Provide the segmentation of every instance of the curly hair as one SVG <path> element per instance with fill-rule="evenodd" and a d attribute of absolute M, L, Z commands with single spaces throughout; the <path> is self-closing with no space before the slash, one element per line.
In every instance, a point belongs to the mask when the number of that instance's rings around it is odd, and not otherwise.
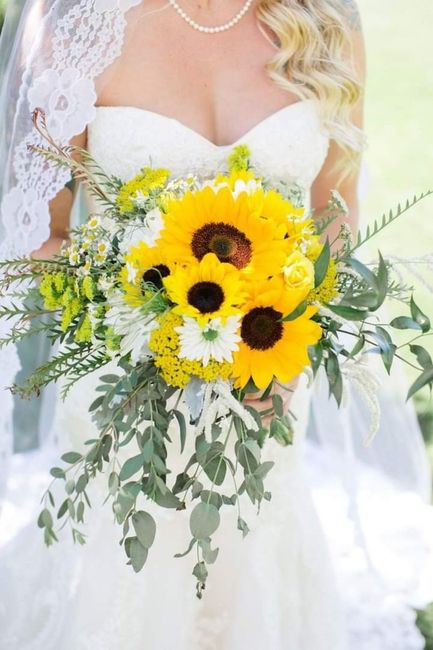
<path fill-rule="evenodd" d="M 260 27 L 274 36 L 277 51 L 267 65 L 267 71 L 271 79 L 282 88 L 297 95 L 302 99 L 316 99 L 323 124 L 345 153 L 338 166 L 344 178 L 356 169 L 360 154 L 364 148 L 364 134 L 350 119 L 351 110 L 363 94 L 363 86 L 357 77 L 351 54 L 351 32 L 358 20 L 356 6 L 352 0 L 261 0 L 256 10 Z"/>

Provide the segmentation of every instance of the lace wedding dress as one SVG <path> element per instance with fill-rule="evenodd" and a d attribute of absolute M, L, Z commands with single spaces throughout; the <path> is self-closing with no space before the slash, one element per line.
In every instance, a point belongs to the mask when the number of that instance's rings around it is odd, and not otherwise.
<path fill-rule="evenodd" d="M 61 543 L 47 551 L 34 521 L 21 520 L 20 532 L 12 536 L 5 525 L 4 544 L 0 556 L 0 649 L 8 650 L 155 650 L 258 650 L 421 650 L 424 642 L 414 627 L 414 616 L 409 609 L 398 609 L 393 619 L 385 621 L 385 627 L 395 627 L 388 644 L 380 621 L 371 616 L 382 594 L 369 604 L 370 593 L 362 579 L 350 585 L 351 593 L 338 595 L 335 572 L 302 465 L 310 393 L 303 379 L 293 398 L 291 408 L 298 417 L 293 447 L 282 449 L 270 440 L 264 455 L 277 461 L 268 479 L 272 497 L 257 516 L 252 508 L 246 517 L 252 532 L 243 540 L 230 513 L 225 516 L 216 542 L 221 549 L 217 563 L 212 567 L 203 601 L 195 599 L 191 556 L 175 560 L 174 553 L 185 550 L 188 540 L 188 513 L 151 510 L 158 522 L 157 538 L 143 571 L 136 576 L 125 564 L 125 557 L 117 542 L 120 536 L 108 503 L 102 508 L 104 484 L 96 484 L 93 497 L 95 507 L 85 530 L 88 537 L 86 547 L 73 547 L 65 530 Z M 170 168 L 174 175 L 197 171 L 212 174 L 224 168 L 231 146 L 218 146 L 176 120 L 145 110 L 129 107 L 100 107 L 88 129 L 88 150 L 107 172 L 127 180 L 146 164 Z M 307 194 L 325 159 L 329 142 L 327 134 L 322 131 L 313 101 L 303 101 L 277 111 L 248 132 L 238 141 L 250 145 L 253 162 L 259 173 L 275 179 L 289 178 L 298 182 Z M 61 449 L 78 448 L 95 433 L 87 411 L 97 379 L 92 377 L 78 382 L 64 404 L 58 404 L 54 432 Z M 32 503 L 26 503 L 26 466 L 18 468 L 5 518 L 8 523 L 23 510 L 32 513 Z M 43 467 L 39 473 L 37 493 L 49 479 Z M 360 598 L 367 600 L 361 603 L 365 610 L 353 608 Z M 352 615 L 352 624 L 346 627 L 344 619 Z M 37 455 L 31 460 L 34 477 Z M 365 625 L 372 617 L 373 629 Z"/>

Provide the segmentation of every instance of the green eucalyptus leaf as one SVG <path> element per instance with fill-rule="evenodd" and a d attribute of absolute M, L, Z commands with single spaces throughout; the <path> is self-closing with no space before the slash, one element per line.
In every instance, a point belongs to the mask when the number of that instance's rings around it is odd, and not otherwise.
<path fill-rule="evenodd" d="M 63 469 L 57 467 L 53 467 L 50 471 L 51 476 L 58 479 L 65 479 L 66 477 L 65 473 Z"/>
<path fill-rule="evenodd" d="M 395 329 L 404 330 L 411 329 L 415 330 L 422 331 L 420 324 L 413 319 L 405 316 L 401 316 L 393 319 L 389 325 Z"/>
<path fill-rule="evenodd" d="M 428 385 L 432 388 L 433 386 L 433 368 L 428 368 L 422 373 L 412 385 L 408 393 L 407 399 L 409 400 L 411 398 L 420 390 Z"/>
<path fill-rule="evenodd" d="M 53 519 L 51 514 L 49 510 L 47 509 L 43 509 L 40 514 L 38 518 L 38 526 L 41 528 L 52 528 L 53 524 Z"/>
<path fill-rule="evenodd" d="M 201 548 L 203 553 L 203 557 L 204 561 L 208 564 L 214 564 L 218 556 L 219 550 L 218 548 L 214 549 L 211 548 L 211 544 L 210 539 L 199 540 L 199 544 Z"/>
<path fill-rule="evenodd" d="M 273 461 L 266 461 L 259 465 L 255 471 L 254 476 L 258 478 L 264 479 L 275 464 Z"/>
<path fill-rule="evenodd" d="M 190 520 L 190 526 L 191 534 L 197 539 L 204 539 L 209 537 L 218 529 L 220 522 L 220 515 L 218 509 L 213 504 L 200 502 L 195 507 L 191 513 Z"/>
<path fill-rule="evenodd" d="M 113 384 L 119 382 L 120 378 L 116 375 L 112 374 L 108 374 L 100 377 L 100 381 L 107 383 Z"/>
<path fill-rule="evenodd" d="M 156 524 L 153 518 L 149 513 L 142 511 L 135 512 L 132 517 L 132 521 L 136 535 L 141 544 L 146 548 L 150 548 L 154 542 L 156 531 Z"/>
<path fill-rule="evenodd" d="M 123 465 L 119 474 L 120 481 L 124 481 L 127 480 L 139 471 L 143 469 L 144 460 L 142 454 L 140 454 L 128 459 Z"/>
<path fill-rule="evenodd" d="M 427 350 L 421 346 L 417 345 L 410 345 L 410 350 L 417 358 L 418 363 L 425 369 L 433 367 L 433 363 L 432 358 Z"/>
<path fill-rule="evenodd" d="M 429 332 L 431 328 L 431 324 L 430 320 L 420 309 L 415 302 L 412 295 L 410 304 L 412 319 L 419 325 L 422 332 L 425 333 Z"/>
<path fill-rule="evenodd" d="M 181 454 L 184 450 L 186 441 L 187 430 L 185 418 L 182 412 L 177 410 L 173 410 L 172 412 L 178 423 L 179 427 L 180 438 L 181 446 Z"/>
<path fill-rule="evenodd" d="M 273 396 L 272 394 L 272 399 L 273 409 L 277 417 L 283 417 L 284 413 L 284 403 L 283 399 L 281 395 L 277 393 L 276 392 Z"/>
<path fill-rule="evenodd" d="M 108 484 L 109 489 L 109 493 L 112 495 L 116 494 L 116 493 L 119 488 L 119 477 L 117 473 L 113 471 L 113 472 L 110 473 Z"/>
<path fill-rule="evenodd" d="M 238 517 L 237 528 L 241 531 L 244 538 L 246 537 L 246 536 L 249 532 L 249 528 L 246 522 L 240 517 Z"/>
<path fill-rule="evenodd" d="M 75 452 L 71 451 L 66 453 L 61 456 L 62 461 L 69 464 L 74 464 L 81 460 L 82 460 L 83 456 L 77 452 Z"/>
<path fill-rule="evenodd" d="M 135 572 L 138 573 L 143 567 L 147 559 L 148 553 L 148 549 L 142 545 L 137 537 L 128 538 L 129 541 L 125 540 L 125 550 L 127 547 L 127 553 L 131 564 Z"/>

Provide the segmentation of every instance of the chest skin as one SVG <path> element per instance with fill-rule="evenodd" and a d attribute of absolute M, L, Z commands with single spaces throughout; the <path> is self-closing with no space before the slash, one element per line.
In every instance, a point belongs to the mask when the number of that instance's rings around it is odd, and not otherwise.
<path fill-rule="evenodd" d="M 121 55 L 98 80 L 98 106 L 136 106 L 176 119 L 217 145 L 225 145 L 234 142 L 255 125 L 283 107 L 298 100 L 297 96 L 277 86 L 267 75 L 266 66 L 277 51 L 258 27 L 254 7 L 233 29 L 217 34 L 203 34 L 187 25 L 164 0 L 144 0 L 141 4 L 128 12 L 124 46 Z M 202 23 L 220 24 L 230 19 L 242 5 L 241 0 L 227 3 L 215 3 L 212 13 L 202 13 Z"/>

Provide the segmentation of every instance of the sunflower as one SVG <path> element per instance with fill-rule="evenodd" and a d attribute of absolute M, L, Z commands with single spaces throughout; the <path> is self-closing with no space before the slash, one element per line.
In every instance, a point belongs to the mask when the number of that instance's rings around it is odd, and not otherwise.
<path fill-rule="evenodd" d="M 255 205 L 254 199 L 243 192 L 236 197 L 227 186 L 216 190 L 208 186 L 195 192 L 187 192 L 181 199 L 170 202 L 165 219 L 165 227 L 161 234 L 161 243 L 170 259 L 186 263 L 201 261 L 207 253 L 214 253 L 222 263 L 230 263 L 238 269 L 253 272 L 261 277 L 267 277 L 280 271 L 287 255 L 288 245 L 281 232 L 276 232 L 274 224 L 259 217 L 259 207 Z"/>
<path fill-rule="evenodd" d="M 318 311 L 313 307 L 308 307 L 304 314 L 294 320 L 285 322 L 283 318 L 293 312 L 297 305 L 297 295 L 285 289 L 284 281 L 280 278 L 274 278 L 270 281 L 249 286 L 250 292 L 246 305 L 241 327 L 241 341 L 238 352 L 234 352 L 234 373 L 237 387 L 244 387 L 251 377 L 258 389 L 265 389 L 274 378 L 285 383 L 298 376 L 309 363 L 308 347 L 317 343 L 321 336 L 321 327 L 310 318 Z"/>
<path fill-rule="evenodd" d="M 176 305 L 173 311 L 178 314 L 195 318 L 202 325 L 206 324 L 210 319 L 219 318 L 224 319 L 229 316 L 240 313 L 239 306 L 245 297 L 244 284 L 238 270 L 230 264 L 220 263 L 217 257 L 212 253 L 208 253 L 200 262 L 193 265 L 188 268 L 178 267 L 173 274 L 163 280 L 170 298 Z"/>
<path fill-rule="evenodd" d="M 150 296 L 155 290 L 160 291 L 163 287 L 163 279 L 167 276 L 174 270 L 174 266 L 173 262 L 169 261 L 159 246 L 150 247 L 142 241 L 138 244 L 130 248 L 128 253 L 125 257 L 125 265 L 120 273 L 122 286 L 126 301 L 133 307 L 137 307 L 148 301 Z"/>
<path fill-rule="evenodd" d="M 274 190 L 264 190 L 260 188 L 252 194 L 250 202 L 251 209 L 259 216 L 271 222 L 277 230 L 279 236 L 283 237 L 287 235 L 291 236 L 292 227 L 292 223 L 303 220 L 304 208 L 295 208 L 293 204 L 287 200 L 278 192 Z"/>

